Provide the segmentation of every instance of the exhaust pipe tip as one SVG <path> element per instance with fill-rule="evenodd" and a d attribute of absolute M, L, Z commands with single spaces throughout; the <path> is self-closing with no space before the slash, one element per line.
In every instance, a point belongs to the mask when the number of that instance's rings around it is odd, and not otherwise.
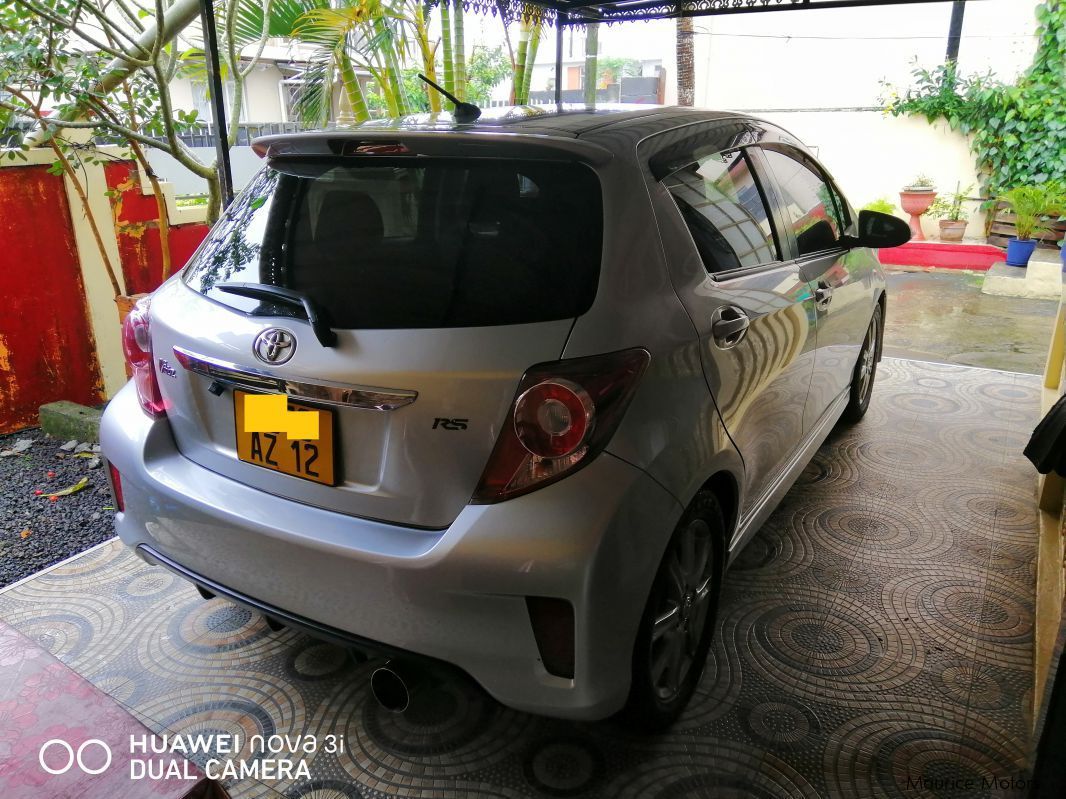
<path fill-rule="evenodd" d="M 402 713 L 409 708 L 411 700 L 411 689 L 408 682 L 400 672 L 395 669 L 391 663 L 386 664 L 374 670 L 371 676 L 370 685 L 372 694 L 382 708 L 392 713 Z"/>

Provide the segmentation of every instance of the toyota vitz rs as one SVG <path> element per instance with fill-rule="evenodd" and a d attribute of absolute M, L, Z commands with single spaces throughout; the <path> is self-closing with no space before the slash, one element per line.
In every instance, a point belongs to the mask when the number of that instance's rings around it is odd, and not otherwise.
<path fill-rule="evenodd" d="M 712 636 L 717 595 L 728 563 L 754 534 L 836 423 L 860 420 L 868 407 L 881 348 L 886 284 L 872 248 L 901 244 L 909 234 L 903 221 L 873 212 L 854 212 L 829 174 L 797 139 L 772 124 L 736 114 L 673 108 L 501 108 L 464 125 L 445 114 L 260 139 L 254 145 L 266 164 L 221 218 L 184 270 L 136 307 L 124 324 L 124 344 L 133 379 L 106 408 L 101 435 L 116 501 L 118 533 L 142 558 L 277 621 L 404 662 L 441 661 L 461 669 L 506 706 L 561 717 L 596 720 L 621 711 L 646 728 L 669 725 L 694 693 Z M 254 429 L 244 417 L 250 397 L 283 396 L 280 420 L 312 413 L 318 418 L 317 437 Z"/>

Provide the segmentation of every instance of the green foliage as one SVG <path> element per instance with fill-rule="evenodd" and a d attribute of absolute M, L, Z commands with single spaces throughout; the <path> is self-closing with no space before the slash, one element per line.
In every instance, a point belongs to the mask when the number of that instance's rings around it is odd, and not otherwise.
<path fill-rule="evenodd" d="M 1013 84 L 1001 83 L 990 74 L 963 76 L 957 74 L 956 65 L 950 62 L 932 70 L 914 69 L 915 84 L 900 97 L 896 92 L 887 99 L 886 113 L 923 116 L 930 121 L 944 118 L 953 130 L 972 135 L 971 147 L 986 192 L 993 196 L 1013 187 L 1066 180 L 1066 9 L 1063 0 L 1049 0 L 1036 8 L 1038 46 L 1031 67 Z"/>
<path fill-rule="evenodd" d="M 492 89 L 511 74 L 510 64 L 500 45 L 491 49 L 481 46 L 475 46 L 467 63 L 466 86 L 467 101 L 480 106 L 487 106 Z M 401 81 L 411 112 L 427 112 L 431 110 L 428 87 L 418 76 L 423 67 L 409 67 L 401 70 Z M 366 96 L 368 105 L 375 114 L 384 115 L 388 113 L 387 103 L 376 83 L 372 82 L 368 85 Z M 444 100 L 444 107 L 450 109 L 451 103 Z"/>
<path fill-rule="evenodd" d="M 642 69 L 641 63 L 638 59 L 619 57 L 597 57 L 599 77 L 598 88 L 611 84 L 620 82 L 622 77 L 631 77 L 640 76 Z"/>
<path fill-rule="evenodd" d="M 116 144 L 123 148 L 122 158 L 142 160 L 145 147 L 168 152 L 183 166 L 207 181 L 213 199 L 212 216 L 218 208 L 217 177 L 212 166 L 199 161 L 176 137 L 196 122 L 196 115 L 173 110 L 169 87 L 180 66 L 173 41 L 176 27 L 157 38 L 150 46 L 138 49 L 132 36 L 159 24 L 169 5 L 159 4 L 154 12 L 134 13 L 137 5 L 115 5 L 107 0 L 9 0 L 0 6 L 0 111 L 13 129 L 0 132 L 0 141 L 21 141 L 20 154 L 30 147 L 49 147 L 56 157 L 49 170 L 54 174 L 66 174 L 82 196 L 84 188 L 78 180 L 82 165 L 100 162 L 93 143 Z M 71 130 L 87 131 L 92 143 L 83 143 Z"/>
<path fill-rule="evenodd" d="M 482 107 L 488 104 L 492 89 L 511 74 L 511 64 L 501 45 L 491 49 L 483 46 L 475 46 L 473 50 L 467 66 L 467 100 Z"/>
<path fill-rule="evenodd" d="M 1060 216 L 1066 213 L 1066 192 L 1059 183 L 1045 183 L 1040 185 L 1017 186 L 997 197 L 999 201 L 1009 204 L 1015 216 L 1016 236 L 1020 239 L 1031 239 L 1038 222 L 1053 216 Z"/>
<path fill-rule="evenodd" d="M 896 210 L 896 206 L 886 198 L 882 197 L 874 200 L 862 206 L 861 210 L 866 210 L 889 214 L 894 214 Z"/>
<path fill-rule="evenodd" d="M 428 99 L 425 85 L 417 76 L 420 71 L 419 67 L 401 69 L 401 81 L 408 104 L 406 111 L 417 112 L 423 112 L 429 110 Z M 387 117 L 391 115 L 387 96 L 378 83 L 371 79 L 364 90 L 366 103 L 369 109 L 375 117 Z"/>
<path fill-rule="evenodd" d="M 973 189 L 972 184 L 960 190 L 958 183 L 955 191 L 938 196 L 924 214 L 934 218 L 955 221 L 966 221 L 969 217 L 968 212 L 963 208 L 963 204 L 967 199 L 969 194 Z"/>

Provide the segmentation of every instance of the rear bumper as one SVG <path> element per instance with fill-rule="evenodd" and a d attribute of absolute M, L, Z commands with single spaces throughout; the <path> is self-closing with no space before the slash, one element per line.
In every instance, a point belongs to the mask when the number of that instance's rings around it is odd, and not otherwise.
<path fill-rule="evenodd" d="M 662 551 L 682 510 L 676 501 L 642 471 L 606 453 L 574 475 L 534 493 L 493 506 L 467 506 L 447 530 L 427 531 L 355 518 L 270 495 L 210 471 L 183 457 L 176 449 L 166 421 L 153 421 L 141 412 L 131 387 L 126 387 L 110 403 L 100 428 L 104 454 L 122 475 L 125 511 L 116 515 L 116 529 L 123 541 L 144 555 L 154 553 L 185 576 L 329 638 L 352 639 L 441 660 L 461 668 L 504 704 L 528 711 L 581 719 L 601 718 L 621 708 L 629 689 L 632 647 L 642 608 Z M 526 596 L 565 598 L 574 606 L 575 670 L 573 679 L 552 676 L 542 666 L 526 606 Z"/>

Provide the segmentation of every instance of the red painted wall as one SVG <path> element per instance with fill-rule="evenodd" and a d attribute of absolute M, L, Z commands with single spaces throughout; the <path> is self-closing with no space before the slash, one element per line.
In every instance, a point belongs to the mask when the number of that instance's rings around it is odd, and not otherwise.
<path fill-rule="evenodd" d="M 105 166 L 105 175 L 108 187 L 114 194 L 112 200 L 120 257 L 127 293 L 131 294 L 154 291 L 162 281 L 162 250 L 159 234 L 158 208 L 154 196 L 141 193 L 139 183 L 130 179 L 135 165 L 131 162 L 113 162 Z M 210 230 L 204 223 L 170 227 L 171 274 L 182 268 Z"/>
<path fill-rule="evenodd" d="M 0 168 L 0 322 L 0 434 L 37 424 L 39 405 L 62 399 L 93 405 L 102 401 L 102 387 L 88 315 L 70 214 L 62 177 L 48 174 L 46 165 Z"/>

